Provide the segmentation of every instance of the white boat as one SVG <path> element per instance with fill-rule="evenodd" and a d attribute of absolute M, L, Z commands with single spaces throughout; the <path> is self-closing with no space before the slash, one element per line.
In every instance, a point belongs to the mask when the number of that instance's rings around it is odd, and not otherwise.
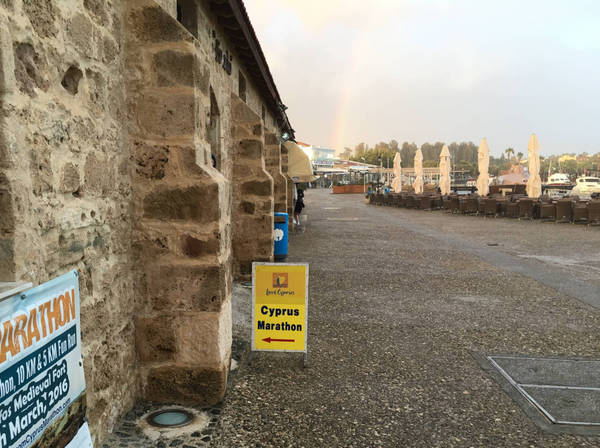
<path fill-rule="evenodd" d="M 600 194 L 600 177 L 583 176 L 578 178 L 577 178 L 575 187 L 571 191 L 571 195 L 577 195 L 584 198 L 588 198 L 595 193 Z"/>
<path fill-rule="evenodd" d="M 570 186 L 571 182 L 567 174 L 561 173 L 555 173 L 550 176 L 546 185 L 557 186 Z"/>

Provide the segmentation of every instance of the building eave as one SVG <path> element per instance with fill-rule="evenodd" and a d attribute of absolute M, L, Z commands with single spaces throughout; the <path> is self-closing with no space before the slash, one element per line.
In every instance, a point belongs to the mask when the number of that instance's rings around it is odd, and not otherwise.
<path fill-rule="evenodd" d="M 209 0 L 210 8 L 217 17 L 220 24 L 228 33 L 228 37 L 235 48 L 236 53 L 245 67 L 248 74 L 265 99 L 269 108 L 276 118 L 282 130 L 294 138 L 294 131 L 291 125 L 262 49 L 242 0 Z"/>

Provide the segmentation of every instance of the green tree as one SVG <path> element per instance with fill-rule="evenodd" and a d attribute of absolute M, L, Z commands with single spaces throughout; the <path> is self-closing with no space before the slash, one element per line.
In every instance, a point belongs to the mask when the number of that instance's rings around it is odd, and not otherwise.
<path fill-rule="evenodd" d="M 351 158 L 352 154 L 352 149 L 350 148 L 345 147 L 343 152 L 341 154 L 341 158 L 345 160 L 349 160 Z"/>
<path fill-rule="evenodd" d="M 510 148 L 505 149 L 504 153 L 505 152 L 507 156 L 507 158 L 509 162 L 513 160 L 512 159 L 515 153 L 515 151 L 512 147 L 508 147 Z"/>

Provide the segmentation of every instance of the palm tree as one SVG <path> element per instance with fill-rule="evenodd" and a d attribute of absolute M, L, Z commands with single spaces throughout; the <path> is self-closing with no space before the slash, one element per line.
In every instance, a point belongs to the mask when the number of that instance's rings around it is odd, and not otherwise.
<path fill-rule="evenodd" d="M 517 155 L 518 161 L 519 166 L 520 164 L 524 154 L 522 152 L 518 152 Z"/>
<path fill-rule="evenodd" d="M 515 152 L 514 149 L 509 147 L 504 151 L 507 155 L 507 158 L 509 162 L 512 161 L 512 155 L 513 157 Z"/>

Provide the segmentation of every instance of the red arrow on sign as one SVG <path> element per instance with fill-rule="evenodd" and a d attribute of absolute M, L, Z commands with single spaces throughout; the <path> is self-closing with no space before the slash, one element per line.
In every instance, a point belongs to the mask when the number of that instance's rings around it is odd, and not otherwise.
<path fill-rule="evenodd" d="M 267 338 L 262 339 L 262 341 L 269 343 L 274 342 L 295 342 L 295 340 L 293 339 L 276 339 L 269 337 Z"/>

